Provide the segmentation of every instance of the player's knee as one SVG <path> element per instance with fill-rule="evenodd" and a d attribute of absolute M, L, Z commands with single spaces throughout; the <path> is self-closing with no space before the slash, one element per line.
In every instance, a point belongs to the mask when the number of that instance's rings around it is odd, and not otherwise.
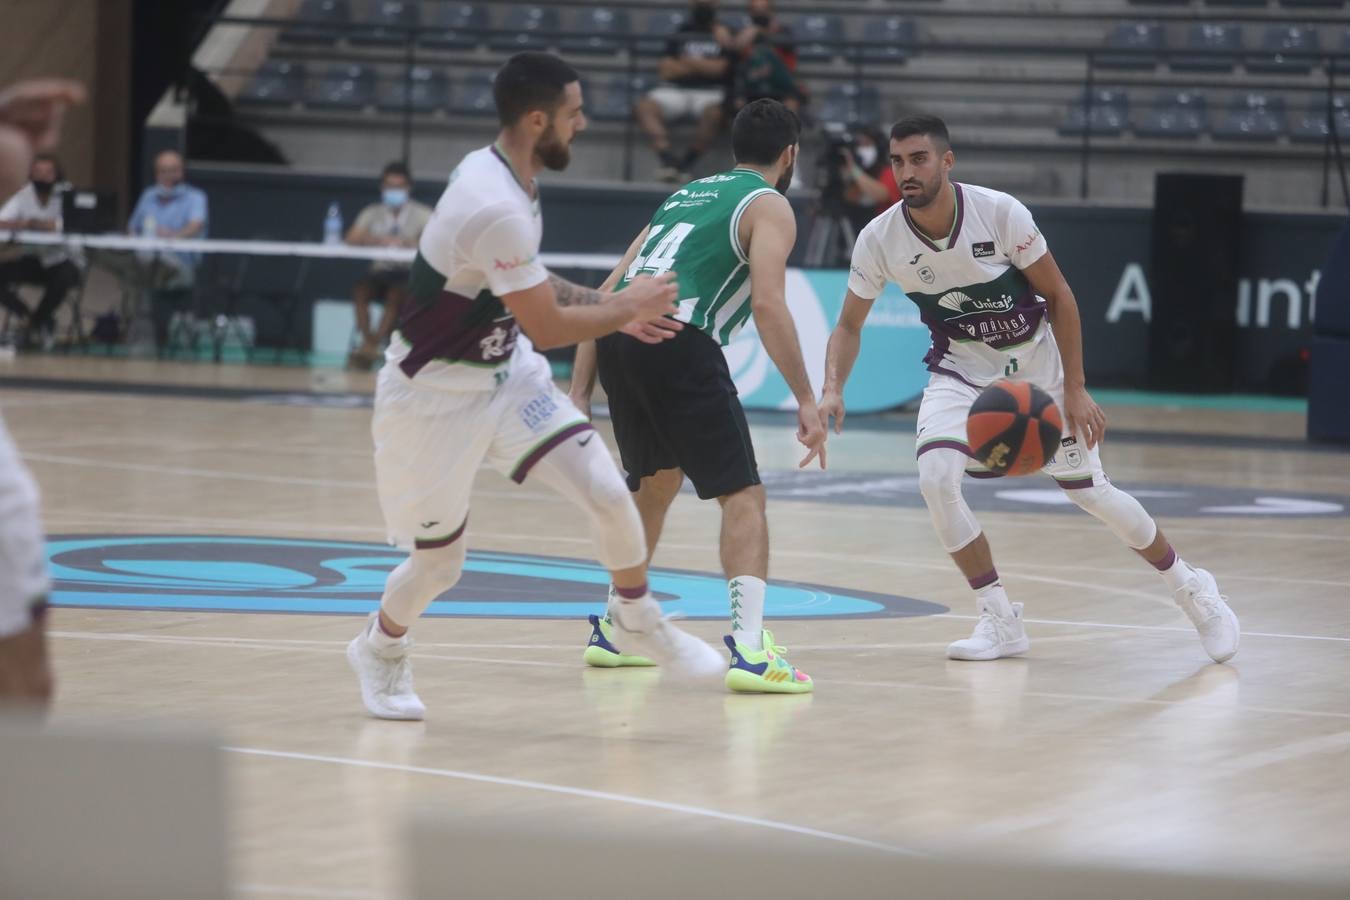
<path fill-rule="evenodd" d="M 444 589 L 454 586 L 461 577 L 466 559 L 466 543 L 462 537 L 445 547 L 416 550 L 411 558 L 419 579 L 434 583 Z"/>
<path fill-rule="evenodd" d="M 1139 549 L 1149 545 L 1156 534 L 1157 526 L 1149 514 L 1135 498 L 1107 482 L 1086 488 L 1066 489 L 1065 494 L 1079 507 L 1104 523 L 1123 541 L 1132 548 Z"/>
<path fill-rule="evenodd" d="M 918 459 L 918 478 L 920 491 L 929 505 L 950 503 L 960 498 L 961 490 L 961 479 L 964 471 L 965 457 L 957 451 L 944 449 L 922 454 Z"/>

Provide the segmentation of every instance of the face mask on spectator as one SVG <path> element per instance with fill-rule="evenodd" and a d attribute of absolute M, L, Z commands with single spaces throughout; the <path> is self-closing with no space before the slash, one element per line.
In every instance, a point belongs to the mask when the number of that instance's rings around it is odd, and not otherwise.
<path fill-rule="evenodd" d="M 860 146 L 856 148 L 855 153 L 858 163 L 862 168 L 867 169 L 873 166 L 877 160 L 877 147 L 869 145 L 867 146 Z"/>
<path fill-rule="evenodd" d="M 55 182 L 50 180 L 44 180 L 32 179 L 32 185 L 36 192 L 40 194 L 48 194 L 53 190 Z"/>
<path fill-rule="evenodd" d="M 407 189 L 403 188 L 386 188 L 382 190 L 382 200 L 385 205 L 392 208 L 398 208 L 404 205 L 408 201 L 409 193 Z"/>
<path fill-rule="evenodd" d="M 701 26 L 706 26 L 713 23 L 715 16 L 715 9 L 714 4 L 705 2 L 699 2 L 692 5 L 691 17 L 694 24 Z"/>
<path fill-rule="evenodd" d="M 170 186 L 158 185 L 158 193 L 161 198 L 167 200 L 177 197 L 183 193 L 183 187 L 181 183 Z"/>

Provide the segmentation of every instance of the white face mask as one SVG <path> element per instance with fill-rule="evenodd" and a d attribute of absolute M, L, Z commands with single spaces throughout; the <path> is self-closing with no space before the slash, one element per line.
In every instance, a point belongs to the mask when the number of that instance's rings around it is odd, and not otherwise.
<path fill-rule="evenodd" d="M 869 145 L 867 146 L 860 146 L 855 149 L 855 155 L 859 165 L 865 169 L 871 168 L 877 160 L 877 147 Z"/>

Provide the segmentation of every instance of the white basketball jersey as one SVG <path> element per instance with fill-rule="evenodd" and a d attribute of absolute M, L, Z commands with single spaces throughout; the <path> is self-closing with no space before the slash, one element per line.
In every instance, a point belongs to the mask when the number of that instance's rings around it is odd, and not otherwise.
<path fill-rule="evenodd" d="M 955 222 L 945 250 L 922 233 L 912 222 L 905 203 L 898 203 L 869 223 L 859 235 L 854 249 L 848 287 L 858 298 L 875 299 L 888 281 L 896 283 L 919 308 L 922 320 L 930 329 L 933 344 L 923 359 L 929 370 L 952 375 L 980 387 L 1004 376 L 1010 357 L 1030 353 L 1047 334 L 1045 301 L 1036 295 L 1021 270 L 1037 261 L 1049 249 L 1027 208 L 1011 195 L 977 186 L 953 183 L 956 206 Z"/>

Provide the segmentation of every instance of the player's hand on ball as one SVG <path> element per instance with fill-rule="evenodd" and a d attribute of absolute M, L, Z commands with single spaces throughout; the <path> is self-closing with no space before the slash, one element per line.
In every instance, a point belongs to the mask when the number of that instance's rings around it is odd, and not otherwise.
<path fill-rule="evenodd" d="M 826 390 L 822 395 L 819 405 L 822 420 L 828 428 L 830 418 L 834 419 L 834 430 L 836 434 L 842 433 L 842 426 L 845 416 L 845 405 L 841 394 Z"/>
<path fill-rule="evenodd" d="M 814 459 L 819 458 L 819 465 L 822 470 L 826 468 L 826 445 L 828 433 L 824 416 L 819 407 L 812 401 L 798 408 L 798 423 L 797 440 L 810 451 L 799 463 L 799 468 L 805 468 Z"/>
<path fill-rule="evenodd" d="M 1086 440 L 1089 450 L 1103 439 L 1106 428 L 1106 417 L 1103 411 L 1091 397 L 1085 388 L 1066 388 L 1064 398 L 1064 416 L 1069 433 L 1083 436 Z"/>
<path fill-rule="evenodd" d="M 634 321 L 647 321 L 660 318 L 675 311 L 678 292 L 678 282 L 673 271 L 656 276 L 641 275 L 635 278 L 618 295 L 628 306 Z"/>
<path fill-rule="evenodd" d="M 633 322 L 619 329 L 620 332 L 627 334 L 644 343 L 657 344 L 674 337 L 684 327 L 682 322 L 664 316 L 657 319 Z"/>

